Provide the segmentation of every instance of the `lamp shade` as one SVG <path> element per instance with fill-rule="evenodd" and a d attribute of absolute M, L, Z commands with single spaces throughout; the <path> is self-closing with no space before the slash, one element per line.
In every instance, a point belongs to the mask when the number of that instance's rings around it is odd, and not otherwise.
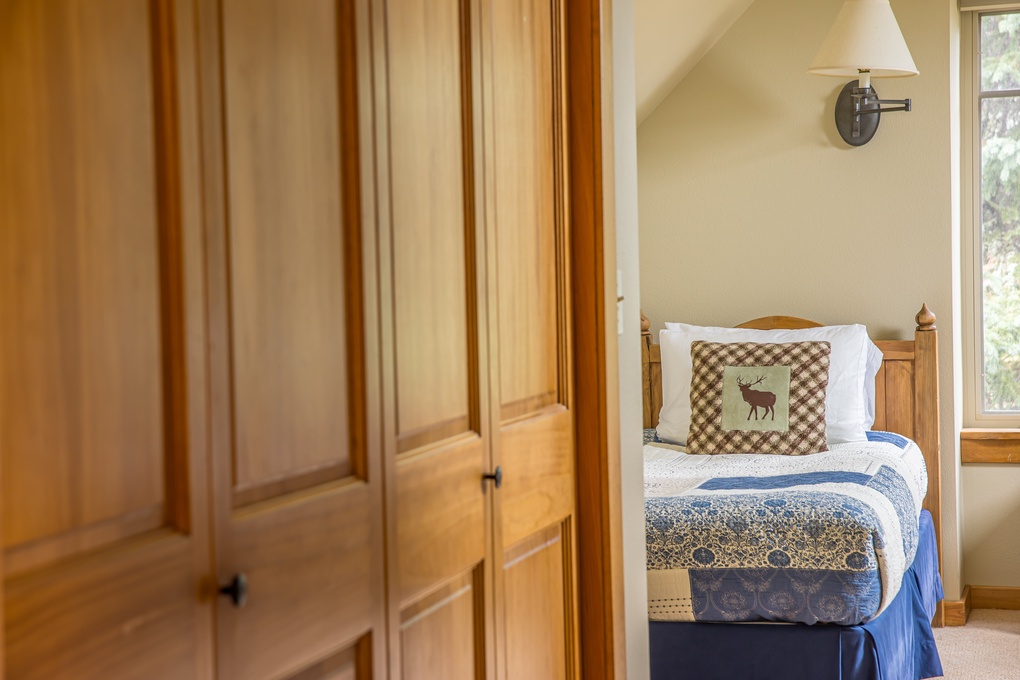
<path fill-rule="evenodd" d="M 850 77 L 857 78 L 860 71 L 870 71 L 870 77 L 897 77 L 917 75 L 918 72 L 896 20 L 888 0 L 846 0 L 808 72 L 819 75 Z"/>

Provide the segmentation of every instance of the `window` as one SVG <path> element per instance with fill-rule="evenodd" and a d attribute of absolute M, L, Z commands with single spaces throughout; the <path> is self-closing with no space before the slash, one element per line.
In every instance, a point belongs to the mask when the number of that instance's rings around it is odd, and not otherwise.
<path fill-rule="evenodd" d="M 1020 11 L 979 14 L 968 13 L 964 21 L 963 93 L 971 92 L 970 111 L 964 110 L 964 181 L 970 180 L 970 187 L 964 187 L 964 226 L 970 225 L 971 239 L 965 238 L 965 266 L 973 269 L 964 278 L 971 283 L 972 306 L 965 326 L 974 329 L 969 338 L 966 412 L 971 425 L 997 423 L 1001 426 L 1020 426 Z"/>

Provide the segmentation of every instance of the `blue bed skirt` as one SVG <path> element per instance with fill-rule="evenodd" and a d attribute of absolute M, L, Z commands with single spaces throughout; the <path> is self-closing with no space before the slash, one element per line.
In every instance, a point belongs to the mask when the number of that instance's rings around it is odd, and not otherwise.
<path fill-rule="evenodd" d="M 943 672 L 930 625 L 937 603 L 943 596 L 934 531 L 930 514 L 925 509 L 920 518 L 920 540 L 914 562 L 905 574 L 902 588 L 888 608 L 872 622 L 856 626 L 750 623 L 733 624 L 711 623 L 650 622 L 651 680 L 913 680 L 941 676 Z"/>

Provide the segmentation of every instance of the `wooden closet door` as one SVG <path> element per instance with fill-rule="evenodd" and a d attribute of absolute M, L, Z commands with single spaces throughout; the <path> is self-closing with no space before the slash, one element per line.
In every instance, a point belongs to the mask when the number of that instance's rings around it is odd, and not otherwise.
<path fill-rule="evenodd" d="M 484 269 L 475 208 L 480 194 L 475 175 L 477 12 L 471 0 L 381 0 L 375 4 L 379 45 L 386 45 L 386 62 L 377 80 L 380 163 L 380 251 L 382 255 L 383 343 L 389 556 L 389 610 L 391 633 L 391 677 L 407 680 L 465 680 L 484 677 L 493 660 L 488 650 L 491 622 L 487 495 L 493 491 L 482 479 L 489 467 L 483 401 L 487 389 L 485 357 L 481 355 Z"/>
<path fill-rule="evenodd" d="M 489 313 L 492 365 L 491 405 L 494 457 L 504 473 L 503 486 L 496 496 L 497 614 L 499 624 L 500 677 L 515 680 L 577 678 L 576 610 L 574 430 L 566 184 L 563 70 L 563 5 L 556 0 L 487 0 L 484 7 L 486 120 L 487 235 L 489 250 Z"/>
<path fill-rule="evenodd" d="M 564 152 L 561 7 L 549 2 L 442 0 L 388 0 L 380 3 L 378 35 L 387 47 L 386 72 L 379 78 L 380 184 L 387 191 L 381 223 L 383 327 L 388 485 L 390 563 L 391 670 L 400 678 L 576 678 L 573 431 Z M 481 479 L 499 463 L 503 475 L 500 489 Z"/>
<path fill-rule="evenodd" d="M 210 572 L 206 472 L 204 279 L 199 201 L 193 18 L 188 4 L 156 0 L 1 0 L 0 5 L 0 355 L 0 443 L 5 653 L 6 680 L 75 680 L 211 678 L 211 595 L 203 577 Z"/>
<path fill-rule="evenodd" d="M 235 680 L 355 678 L 382 677 L 383 617 L 382 493 L 378 451 L 373 288 L 374 237 L 362 238 L 363 195 L 362 182 L 361 101 L 367 29 L 364 8 L 353 0 L 206 0 L 201 3 L 206 106 L 211 343 L 216 530 L 220 583 L 227 584 L 243 574 L 248 594 L 242 607 L 221 596 L 217 608 L 219 677 Z"/>

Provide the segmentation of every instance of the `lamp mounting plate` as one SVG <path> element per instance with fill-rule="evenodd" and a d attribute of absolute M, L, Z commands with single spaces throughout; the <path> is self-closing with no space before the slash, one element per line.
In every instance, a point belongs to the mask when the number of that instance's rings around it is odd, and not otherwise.
<path fill-rule="evenodd" d="M 881 119 L 879 94 L 871 87 L 866 99 L 860 99 L 859 110 L 855 96 L 858 86 L 858 80 L 851 80 L 843 87 L 837 99 L 835 110 L 835 121 L 838 132 L 844 141 L 851 146 L 861 146 L 873 139 Z M 858 111 L 874 110 L 876 112 L 861 116 Z M 855 121 L 857 129 L 855 137 Z"/>

